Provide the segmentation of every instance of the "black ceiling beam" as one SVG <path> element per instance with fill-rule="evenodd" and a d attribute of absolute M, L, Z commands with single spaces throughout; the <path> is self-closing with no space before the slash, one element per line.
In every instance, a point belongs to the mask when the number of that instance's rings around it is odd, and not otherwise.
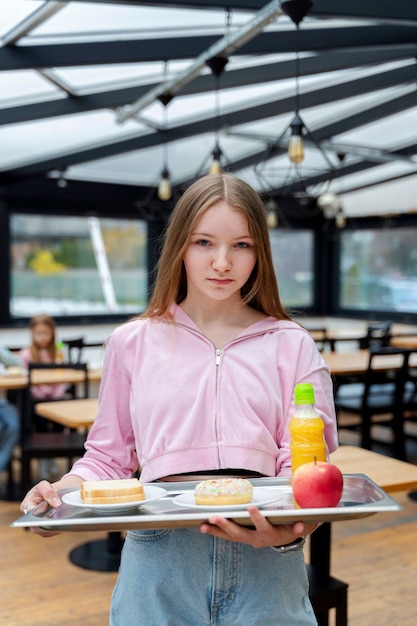
<path fill-rule="evenodd" d="M 369 19 L 416 22 L 417 18 L 415 6 L 415 0 L 379 0 L 375 2 L 364 2 L 364 0 L 314 0 L 313 8 L 309 11 L 309 16 L 320 16 Z M 142 6 L 158 6 L 200 9 L 222 9 L 227 8 L 239 10 L 258 11 L 265 5 L 265 0 L 227 0 L 227 4 L 224 0 L 162 0 L 158 2 L 146 2 L 139 0 L 83 0 L 86 2 L 103 4 L 118 4 Z"/>
<path fill-rule="evenodd" d="M 225 9 L 225 0 L 188 0 L 183 1 L 169 0 L 165 0 L 150 2 L 139 0 L 83 0 L 89 3 L 108 4 L 117 4 L 124 5 L 165 7 L 180 8 L 192 8 L 205 10 L 208 9 Z M 241 10 L 256 11 L 262 8 L 265 4 L 265 0 L 227 0 L 227 8 L 231 8 Z M 78 1 L 76 0 L 67 0 L 70 1 Z"/>
<path fill-rule="evenodd" d="M 96 92 L 75 97 L 55 99 L 10 107 L 0 109 L 0 126 L 3 125 L 86 112 L 106 108 L 116 108 L 141 97 L 158 83 L 144 85 Z M 332 54 L 320 54 L 302 59 L 300 66 L 299 75 L 303 76 L 355 67 L 374 64 L 407 58 L 415 55 L 415 46 L 401 46 L 393 49 L 387 48 L 381 50 L 336 52 Z M 263 83 L 294 77 L 294 61 L 285 61 L 229 70 L 223 74 L 221 84 L 217 87 L 221 90 Z M 201 75 L 194 81 L 185 85 L 177 97 L 209 92 L 213 91 L 213 79 L 211 75 Z"/>
<path fill-rule="evenodd" d="M 67 67 L 159 61 L 163 59 L 178 60 L 191 59 L 197 56 L 216 42 L 220 37 L 202 35 L 197 37 L 178 37 L 153 39 L 100 42 L 31 45 L 23 46 L 6 46 L 0 49 L 0 71 Z M 362 48 L 371 49 L 375 47 L 408 44 L 415 44 L 417 36 L 417 29 L 412 27 L 368 25 L 357 27 L 302 29 L 299 33 L 299 52 Z M 234 55 L 268 54 L 294 52 L 294 32 L 290 30 L 278 31 L 272 32 L 264 32 L 234 52 Z"/>
<path fill-rule="evenodd" d="M 379 0 L 376 2 L 365 2 L 362 0 L 339 0 L 336 2 L 333 0 L 314 0 L 314 4 L 309 14 L 312 16 L 322 16 L 358 19 L 374 19 L 379 21 L 402 22 L 415 22 L 417 25 L 417 16 L 415 0 Z"/>
<path fill-rule="evenodd" d="M 415 106 L 416 102 L 416 94 L 413 92 L 386 101 L 379 104 L 373 105 L 369 108 L 364 108 L 358 113 L 349 116 L 345 116 L 334 122 L 320 129 L 314 131 L 315 138 L 319 141 L 330 138 L 360 127 L 363 125 L 368 124 L 405 111 Z"/>

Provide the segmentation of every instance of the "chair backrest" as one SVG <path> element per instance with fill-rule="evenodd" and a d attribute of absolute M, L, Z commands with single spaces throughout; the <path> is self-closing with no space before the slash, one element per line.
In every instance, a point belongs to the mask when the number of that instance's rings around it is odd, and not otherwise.
<path fill-rule="evenodd" d="M 76 339 L 67 340 L 63 340 L 64 345 L 66 346 L 67 352 L 68 361 L 71 363 L 80 363 L 82 358 L 83 350 L 85 346 L 85 342 L 84 337 L 74 338 Z"/>
<path fill-rule="evenodd" d="M 80 386 L 81 392 L 78 397 L 85 398 L 89 398 L 89 388 L 88 365 L 85 363 L 30 363 L 28 366 L 28 382 L 22 396 L 21 435 L 23 438 L 28 434 L 33 432 L 33 426 L 32 415 L 34 402 L 39 402 L 39 399 L 33 399 L 31 393 L 31 389 L 34 384 L 33 373 L 40 370 L 52 371 L 57 370 L 80 371 L 83 375 L 79 383 L 76 384 Z M 59 401 L 59 398 L 54 398 L 53 401 Z M 69 379 L 69 385 L 73 384 Z"/>
<path fill-rule="evenodd" d="M 362 339 L 360 347 L 366 349 L 373 347 L 383 347 L 390 346 L 392 321 L 387 321 L 370 324 L 368 327 L 366 336 Z"/>
<path fill-rule="evenodd" d="M 385 400 L 387 408 L 394 412 L 399 412 L 403 410 L 405 384 L 408 378 L 410 350 L 391 346 L 377 347 L 370 347 L 368 366 L 364 380 L 363 408 L 366 409 L 371 394 L 378 394 L 381 403 Z"/>
<path fill-rule="evenodd" d="M 87 398 L 89 394 L 89 388 L 88 367 L 87 363 L 70 363 L 66 362 L 64 363 L 30 363 L 28 366 L 28 388 L 30 389 L 33 384 L 34 386 L 33 374 L 35 370 L 59 371 L 66 370 L 81 371 L 83 374 L 81 382 L 82 388 L 82 395 L 79 397 Z M 72 381 L 68 379 L 68 384 L 72 384 Z"/>
<path fill-rule="evenodd" d="M 407 370 L 405 385 L 405 410 L 416 412 L 417 410 L 417 349 L 409 349 L 409 366 Z"/>

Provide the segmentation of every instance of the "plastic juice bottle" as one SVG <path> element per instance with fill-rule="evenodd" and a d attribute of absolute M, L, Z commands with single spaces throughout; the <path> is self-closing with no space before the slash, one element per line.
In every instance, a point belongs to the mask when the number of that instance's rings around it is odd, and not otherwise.
<path fill-rule="evenodd" d="M 324 422 L 316 411 L 314 405 L 315 401 L 314 394 L 314 390 L 311 384 L 307 383 L 297 384 L 294 391 L 295 397 L 296 411 L 288 426 L 291 434 L 291 442 L 290 446 L 293 474 L 299 466 L 315 460 L 326 462 L 326 445 L 323 434 L 324 432 Z"/>

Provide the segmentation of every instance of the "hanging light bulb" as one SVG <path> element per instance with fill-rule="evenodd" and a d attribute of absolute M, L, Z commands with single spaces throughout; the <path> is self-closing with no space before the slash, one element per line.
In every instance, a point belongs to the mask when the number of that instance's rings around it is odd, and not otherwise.
<path fill-rule="evenodd" d="M 158 198 L 163 201 L 166 201 L 172 198 L 172 187 L 170 179 L 170 175 L 168 170 L 165 166 L 161 174 L 161 178 L 159 182 L 158 189 Z"/>
<path fill-rule="evenodd" d="M 341 229 L 345 228 L 346 224 L 346 217 L 344 213 L 342 208 L 341 207 L 335 218 L 335 221 L 337 228 Z"/>
<path fill-rule="evenodd" d="M 304 145 L 302 135 L 302 131 L 304 125 L 298 113 L 296 113 L 290 125 L 291 131 L 288 148 L 288 156 L 291 161 L 295 164 L 301 163 L 304 159 Z"/>
<path fill-rule="evenodd" d="M 218 144 L 217 143 L 212 153 L 212 159 L 209 171 L 210 174 L 221 174 L 222 172 L 221 158 L 222 154 L 221 150 Z"/>
<path fill-rule="evenodd" d="M 317 198 L 317 204 L 322 211 L 325 218 L 330 220 L 335 219 L 341 210 L 340 200 L 337 194 L 330 192 L 328 192 L 321 195 Z"/>
<path fill-rule="evenodd" d="M 278 224 L 278 205 L 273 199 L 269 199 L 265 204 L 265 206 L 267 217 L 267 224 L 269 229 L 277 228 Z"/>

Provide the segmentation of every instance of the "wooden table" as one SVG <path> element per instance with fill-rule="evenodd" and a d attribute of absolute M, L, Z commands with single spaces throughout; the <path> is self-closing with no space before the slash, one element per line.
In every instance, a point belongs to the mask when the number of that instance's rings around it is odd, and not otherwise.
<path fill-rule="evenodd" d="M 357 350 L 349 352 L 336 352 L 322 353 L 322 356 L 329 368 L 333 376 L 355 375 L 362 374 L 367 370 L 369 359 L 369 350 Z M 402 361 L 401 357 L 393 355 L 388 358 L 387 356 L 382 357 L 384 360 L 380 367 L 386 370 L 387 366 L 391 369 L 399 367 Z M 411 366 L 417 366 L 417 354 L 410 361 Z M 378 368 L 378 362 L 376 359 L 374 367 Z"/>
<path fill-rule="evenodd" d="M 402 336 L 392 337 L 390 342 L 392 346 L 401 347 L 412 349 L 417 349 L 417 335 L 406 335 Z"/>
<path fill-rule="evenodd" d="M 367 328 L 362 328 L 359 326 L 342 326 L 340 327 L 329 328 L 319 327 L 317 329 L 311 328 L 309 331 L 314 340 L 320 343 L 324 341 L 330 345 L 332 351 L 335 349 L 335 343 L 340 342 L 353 341 L 359 343 L 367 338 Z M 394 324 L 391 329 L 391 335 L 390 344 L 394 346 L 405 347 L 417 347 L 417 333 L 412 330 L 408 331 L 403 327 Z M 406 332 L 410 332 L 409 336 Z"/>
<path fill-rule="evenodd" d="M 314 340 L 319 342 L 323 341 L 327 341 L 334 350 L 334 343 L 338 341 L 354 341 L 359 342 L 365 339 L 367 335 L 367 330 L 356 327 L 341 327 L 339 328 L 329 328 L 325 330 L 321 328 L 313 329 L 309 331 Z"/>
<path fill-rule="evenodd" d="M 331 462 L 338 466 L 343 474 L 356 473 L 362 473 L 366 475 L 385 491 L 391 493 L 397 491 L 403 491 L 417 488 L 417 465 L 412 464 L 405 462 L 358 447 L 352 446 L 342 445 L 335 452 L 331 454 Z"/>
<path fill-rule="evenodd" d="M 84 373 L 78 370 L 49 370 L 37 370 L 33 372 L 33 378 L 34 384 L 57 384 L 62 383 L 75 384 L 84 382 Z M 28 384 L 28 375 L 23 371 L 22 373 L 10 375 L 0 375 L 0 390 L 20 390 L 26 388 Z M 102 368 L 88 369 L 88 377 L 90 382 L 101 382 Z"/>
<path fill-rule="evenodd" d="M 52 402 L 40 402 L 35 405 L 36 412 L 40 415 L 52 421 L 72 429 L 81 428 L 90 428 L 93 423 L 97 413 L 98 407 L 98 398 L 89 398 L 87 399 L 76 399 Z"/>

